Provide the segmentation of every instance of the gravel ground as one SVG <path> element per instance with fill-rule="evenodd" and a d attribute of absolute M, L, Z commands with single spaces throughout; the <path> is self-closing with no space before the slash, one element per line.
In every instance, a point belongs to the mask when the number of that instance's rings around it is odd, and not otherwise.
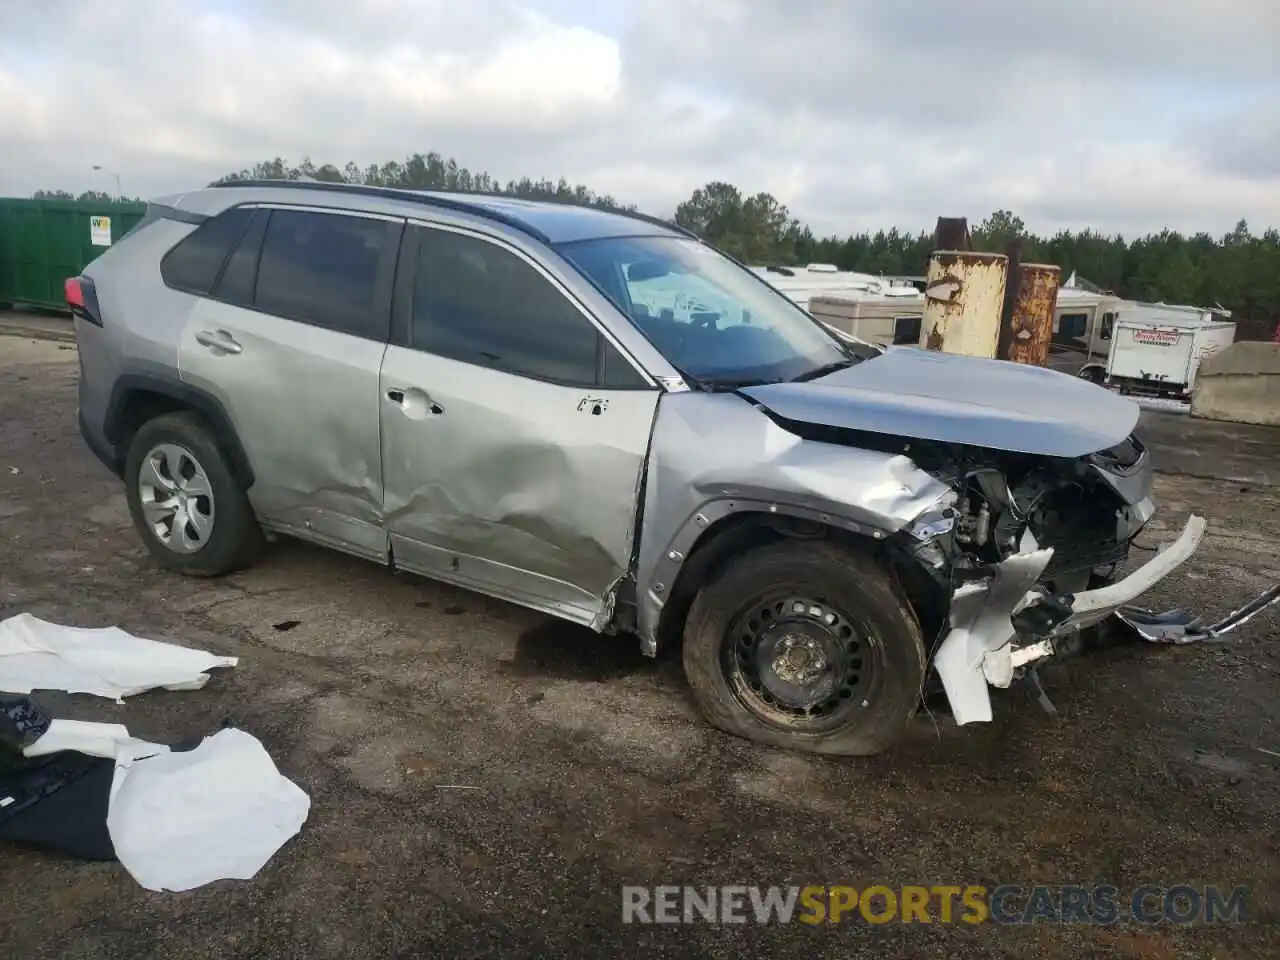
<path fill-rule="evenodd" d="M 186 580 L 156 570 L 131 529 L 120 486 L 85 450 L 75 429 L 75 351 L 68 345 L 0 337 L 0 617 L 23 611 L 76 626 L 113 625 L 242 657 L 199 693 L 151 693 L 121 706 L 87 697 L 40 696 L 55 716 L 125 722 L 136 736 L 170 741 L 207 734 L 228 718 L 256 735 L 314 801 L 308 825 L 253 881 L 220 883 L 188 894 L 147 894 L 116 864 L 86 864 L 10 847 L 0 857 L 0 954 L 16 958 L 309 958 L 438 956 L 977 957 L 1272 957 L 1280 955 L 1280 623 L 1273 609 L 1222 645 L 1168 649 L 1132 644 L 1047 666 L 1043 679 L 1061 715 L 1050 718 L 1018 689 L 997 696 L 995 724 L 958 729 L 945 714 L 920 714 L 901 749 L 872 761 L 826 760 L 765 749 L 709 730 L 695 715 L 675 660 L 646 661 L 629 642 L 611 641 L 517 608 L 299 544 L 278 544 L 255 569 L 215 583 Z M 1248 921 L 1241 925 L 756 925 L 624 926 L 620 890 L 624 884 L 1039 884 L 1248 885 Z M 1161 517 L 1146 541 L 1172 536 L 1192 509 L 1211 518 L 1202 551 L 1149 598 L 1153 606 L 1185 605 L 1220 614 L 1280 578 L 1280 489 L 1234 479 L 1161 475 Z M 1249 455 L 1275 475 L 1271 433 Z"/>

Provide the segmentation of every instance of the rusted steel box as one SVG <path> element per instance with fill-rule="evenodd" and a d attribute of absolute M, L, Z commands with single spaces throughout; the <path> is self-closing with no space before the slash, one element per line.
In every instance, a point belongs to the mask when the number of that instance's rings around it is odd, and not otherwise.
<path fill-rule="evenodd" d="M 1008 257 L 998 254 L 958 251 L 937 251 L 931 256 L 927 277 L 921 341 L 926 349 L 955 354 L 995 359 L 998 350 L 1001 319 L 1007 281 Z"/>
<path fill-rule="evenodd" d="M 1001 344 L 1002 359 L 1024 364 L 1046 366 L 1048 359 L 1058 290 L 1060 286 L 1061 270 L 1057 265 L 1023 263 L 1018 267 L 1010 326 Z"/>

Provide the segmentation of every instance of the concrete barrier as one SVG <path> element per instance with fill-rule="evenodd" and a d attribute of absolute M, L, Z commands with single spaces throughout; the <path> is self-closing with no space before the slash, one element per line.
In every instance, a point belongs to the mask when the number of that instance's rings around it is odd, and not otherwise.
<path fill-rule="evenodd" d="M 1243 423 L 1280 426 L 1280 343 L 1254 342 L 1238 342 L 1203 359 L 1199 367 L 1191 401 L 1192 417 Z"/>

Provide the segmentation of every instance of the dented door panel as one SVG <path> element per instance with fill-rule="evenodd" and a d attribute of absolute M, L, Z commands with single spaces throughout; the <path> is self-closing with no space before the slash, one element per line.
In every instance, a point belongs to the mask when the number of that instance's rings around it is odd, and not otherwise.
<path fill-rule="evenodd" d="M 254 472 L 256 481 L 247 495 L 264 525 L 371 559 L 386 562 L 386 535 L 381 525 L 382 484 L 378 438 L 378 372 L 385 347 L 383 343 L 208 300 L 200 300 L 192 312 L 179 345 L 181 379 L 216 398 L 229 415 Z M 206 330 L 223 331 L 240 349 L 231 353 L 196 340 Z"/>
<path fill-rule="evenodd" d="M 611 390 L 556 385 L 392 345 L 387 351 L 382 370 L 381 424 L 386 523 L 397 567 L 453 582 L 597 627 L 607 618 L 613 586 L 626 574 L 630 559 L 639 486 L 658 396 L 657 390 Z"/>

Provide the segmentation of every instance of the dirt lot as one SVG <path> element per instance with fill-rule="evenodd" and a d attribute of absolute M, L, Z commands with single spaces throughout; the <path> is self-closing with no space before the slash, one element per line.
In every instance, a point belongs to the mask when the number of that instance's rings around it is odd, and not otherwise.
<path fill-rule="evenodd" d="M 487 956 L 1058 957 L 1278 957 L 1280 952 L 1280 619 L 1273 610 L 1223 646 L 1172 649 L 1131 645 L 1046 668 L 1045 683 L 1062 715 L 1053 720 L 1016 689 L 999 696 L 995 724 L 959 729 L 945 716 L 920 715 L 901 750 L 871 761 L 824 760 L 772 751 L 714 733 L 695 716 L 676 661 L 647 662 L 635 649 L 512 607 L 297 544 L 279 544 L 256 569 L 220 582 L 194 582 L 158 572 L 130 527 L 120 484 L 86 452 L 75 428 L 75 353 L 68 345 L 0 337 L 0 616 L 23 612 L 75 625 L 113 625 L 242 657 L 201 692 L 149 694 L 121 706 L 85 697 L 41 696 L 54 715 L 125 722 L 137 736 L 170 741 L 207 734 L 228 718 L 255 734 L 314 800 L 310 822 L 256 879 L 178 895 L 145 893 L 116 865 L 86 864 L 9 848 L 0 855 L 0 954 L 6 957 L 98 958 Z M 1243 926 L 868 926 L 623 926 L 622 884 L 1034 884 L 1249 885 L 1248 920 Z M 1210 516 L 1210 535 L 1198 555 L 1149 599 L 1154 606 L 1190 605 L 1219 614 L 1280 577 L 1280 489 L 1261 484 L 1280 464 L 1274 435 L 1257 434 L 1248 450 L 1252 473 L 1232 464 L 1243 441 L 1191 459 L 1231 481 L 1165 475 L 1158 480 L 1162 519 L 1147 543 L 1174 532 L 1191 509 Z M 1177 444 L 1187 426 L 1158 421 L 1150 435 Z"/>

